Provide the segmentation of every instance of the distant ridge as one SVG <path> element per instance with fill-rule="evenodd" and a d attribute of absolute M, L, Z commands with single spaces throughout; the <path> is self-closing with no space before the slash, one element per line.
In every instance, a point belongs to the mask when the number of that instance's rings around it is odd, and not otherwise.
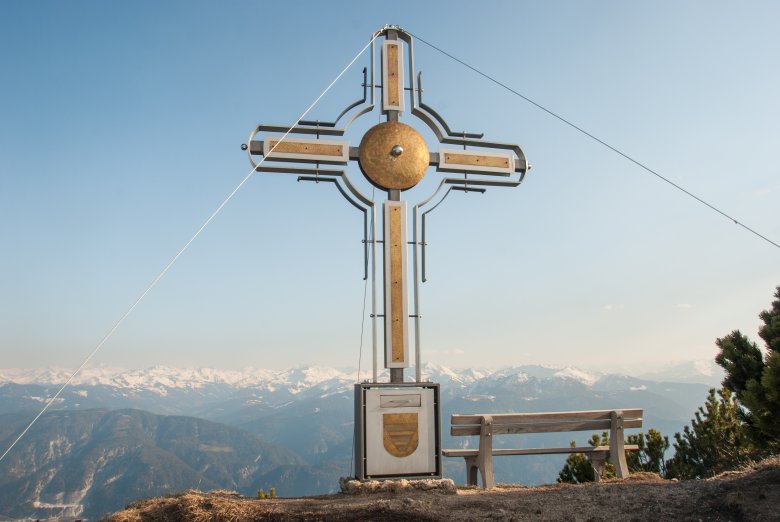
<path fill-rule="evenodd" d="M 266 387 L 285 387 L 292 392 L 330 381 L 357 382 L 357 369 L 346 370 L 323 366 L 309 365 L 277 370 L 250 367 L 240 370 L 226 370 L 211 368 L 195 368 L 164 366 L 155 366 L 143 369 L 125 369 L 100 366 L 86 368 L 73 380 L 72 385 L 99 385 L 135 389 L 196 388 L 212 385 L 227 385 L 237 388 Z M 594 372 L 570 366 L 566 367 L 535 365 L 508 366 L 495 369 L 454 368 L 432 363 L 423 365 L 423 378 L 468 383 L 505 374 L 524 374 L 539 378 L 570 378 L 591 385 L 609 372 Z M 623 373 L 636 378 L 665 382 L 695 382 L 704 384 L 717 385 L 723 376 L 722 370 L 714 361 L 698 360 L 677 362 L 659 365 L 653 370 L 628 371 Z M 0 368 L 0 383 L 56 385 L 64 383 L 73 371 L 59 367 L 24 369 Z M 360 378 L 365 378 L 369 375 L 364 369 Z"/>

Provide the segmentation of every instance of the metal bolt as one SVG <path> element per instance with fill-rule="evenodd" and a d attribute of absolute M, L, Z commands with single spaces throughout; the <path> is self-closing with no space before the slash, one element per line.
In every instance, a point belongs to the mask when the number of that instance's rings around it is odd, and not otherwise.
<path fill-rule="evenodd" d="M 404 151 L 403 147 L 399 145 L 395 145 L 391 150 L 390 154 L 394 157 L 397 157 L 401 155 Z"/>
<path fill-rule="evenodd" d="M 247 144 L 242 144 L 241 146 L 241 150 L 247 150 L 248 147 Z"/>

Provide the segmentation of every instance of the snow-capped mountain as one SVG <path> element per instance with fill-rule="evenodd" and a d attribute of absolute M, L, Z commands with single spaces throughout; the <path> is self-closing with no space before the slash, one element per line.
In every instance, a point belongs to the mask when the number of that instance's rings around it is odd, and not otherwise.
<path fill-rule="evenodd" d="M 157 366 L 152 368 L 127 370 L 100 367 L 87 369 L 76 377 L 54 405 L 57 409 L 118 408 L 138 408 L 161 414 L 191 415 L 239 426 L 261 416 L 267 411 L 330 400 L 351 400 L 354 385 L 357 381 L 357 371 L 317 366 L 305 366 L 280 370 L 248 368 L 243 370 L 221 370 L 210 368 L 177 368 Z M 459 405 L 459 412 L 483 404 L 492 408 L 505 407 L 509 411 L 561 411 L 568 404 L 574 409 L 585 409 L 587 405 L 604 403 L 603 407 L 617 407 L 607 401 L 619 396 L 621 403 L 629 398 L 643 393 L 659 397 L 679 405 L 674 415 L 666 414 L 665 418 L 688 416 L 703 402 L 707 386 L 686 380 L 676 383 L 606 373 L 598 374 L 571 367 L 559 368 L 534 365 L 501 368 L 496 370 L 476 369 L 462 370 L 429 363 L 422 368 L 423 380 L 440 383 L 445 405 Z M 22 370 L 0 370 L 0 413 L 39 409 L 71 375 L 69 371 L 59 368 Z M 639 405 L 633 399 L 620 407 Z M 387 376 L 382 374 L 379 381 L 387 381 Z M 364 370 L 360 377 L 370 376 Z"/>
<path fill-rule="evenodd" d="M 52 483 L 73 484 L 74 491 L 66 490 L 64 499 L 78 498 L 78 510 L 96 510 L 103 500 L 86 496 L 89 473 L 73 478 L 80 457 L 73 451 L 94 448 L 105 462 L 107 476 L 98 475 L 107 485 L 127 464 L 119 458 L 141 445 L 155 458 L 132 460 L 137 472 L 125 477 L 121 491 L 141 491 L 150 477 L 175 467 L 153 467 L 159 459 L 198 462 L 181 471 L 192 488 L 201 480 L 210 487 L 235 488 L 245 477 L 244 456 L 231 460 L 236 445 L 221 440 L 237 440 L 250 434 L 257 437 L 239 445 L 269 444 L 262 455 L 290 451 L 289 464 L 281 464 L 261 475 L 289 496 L 332 492 L 339 477 L 349 474 L 353 427 L 353 388 L 359 377 L 356 371 L 313 366 L 276 370 L 247 368 L 236 372 L 206 368 L 175 368 L 161 366 L 140 370 L 89 368 L 75 378 L 31 432 L 25 450 L 8 457 L 0 468 L 0 514 L 14 505 L 19 484 L 47 484 L 28 491 L 30 502 L 54 505 L 59 491 Z M 706 398 L 708 386 L 694 381 L 674 382 L 635 378 L 627 375 L 532 365 L 502 368 L 461 370 L 430 364 L 422 367 L 422 379 L 441 384 L 442 445 L 451 448 L 470 442 L 449 437 L 448 420 L 452 413 L 494 413 L 577 410 L 639 407 L 645 410 L 643 430 L 654 428 L 669 436 L 682 429 Z M 66 369 L 51 368 L 24 370 L 0 370 L 0 450 L 4 449 L 71 375 Z M 534 484 L 554 482 L 564 457 L 525 458 L 521 467 L 511 458 L 496 463 L 496 476 L 502 481 Z M 193 445 L 193 436 L 150 435 L 151 425 L 178 426 L 183 422 L 197 433 L 214 433 Z M 524 435 L 523 445 L 567 445 L 576 434 Z M 49 455 L 49 441 L 69 449 L 49 463 L 58 466 L 56 474 L 29 456 Z M 444 475 L 462 481 L 462 461 L 444 459 Z M 106 419 L 77 423 L 83 430 L 64 437 L 78 419 Z M 198 418 L 219 424 L 210 428 L 197 423 Z M 163 494 L 168 491 L 161 486 L 148 494 Z M 11 482 L 1 480 L 12 471 L 15 475 Z M 579 438 L 582 444 L 590 434 L 582 433 Z M 363 380 L 371 374 L 364 370 L 359 375 Z M 168 487 L 178 487 L 178 482 L 167 481 Z M 216 465 L 221 473 L 212 474 Z"/>
<path fill-rule="evenodd" d="M 184 368 L 156 366 L 145 369 L 122 369 L 99 366 L 85 369 L 73 378 L 68 388 L 69 392 L 85 399 L 108 394 L 117 398 L 154 400 L 154 396 L 171 400 L 183 395 L 209 397 L 216 400 L 222 397 L 245 396 L 254 398 L 253 403 L 287 401 L 295 397 L 301 398 L 351 391 L 358 378 L 357 370 L 344 370 L 320 366 L 304 366 L 279 370 L 248 368 L 241 370 L 223 370 L 211 368 Z M 714 367 L 695 363 L 686 363 L 670 367 L 668 372 L 648 374 L 640 378 L 621 374 L 597 373 L 571 367 L 562 368 L 537 365 L 530 365 L 492 369 L 455 369 L 435 364 L 425 364 L 422 369 L 422 380 L 441 383 L 443 389 L 457 395 L 486 395 L 486 390 L 499 386 L 509 390 L 531 392 L 534 386 L 541 386 L 547 389 L 583 386 L 588 389 L 648 389 L 641 381 L 691 383 L 704 383 L 721 378 Z M 0 384 L 30 385 L 41 386 L 50 392 L 68 380 L 72 372 L 63 368 L 51 367 L 30 369 L 0 369 Z M 363 370 L 360 374 L 362 380 L 370 376 L 370 372 Z M 388 380 L 384 371 L 380 376 L 380 381 Z"/>
<path fill-rule="evenodd" d="M 684 361 L 680 361 L 667 364 L 659 367 L 651 371 L 639 372 L 637 376 L 644 379 L 669 382 L 696 382 L 706 384 L 712 387 L 720 387 L 725 375 L 723 370 L 713 359 L 702 359 L 704 360 Z"/>
<path fill-rule="evenodd" d="M 225 385 L 238 388 L 265 386 L 271 387 L 284 386 L 301 389 L 334 378 L 354 379 L 354 376 L 335 369 L 313 366 L 274 371 L 265 369 L 247 368 L 243 370 L 221 370 L 210 368 L 184 368 L 161 366 L 156 366 L 145 369 L 120 369 L 99 366 L 82 370 L 72 381 L 71 385 L 110 386 L 121 388 L 154 390 L 164 388 L 195 389 L 210 385 Z M 66 382 L 73 372 L 63 368 L 51 367 L 40 369 L 0 369 L 0 382 L 10 382 L 21 384 L 57 385 Z"/>
<path fill-rule="evenodd" d="M 156 366 L 145 369 L 120 369 L 101 366 L 82 370 L 71 382 L 70 386 L 111 386 L 119 388 L 157 390 L 164 388 L 173 389 L 197 389 L 212 385 L 223 385 L 235 388 L 263 388 L 273 390 L 284 388 L 294 394 L 329 381 L 357 382 L 357 371 L 317 366 L 304 366 L 279 370 L 248 368 L 241 370 L 222 370 L 211 368 L 185 368 Z M 469 385 L 479 380 L 519 374 L 542 379 L 552 378 L 573 379 L 592 386 L 600 375 L 571 367 L 559 368 L 532 365 L 502 368 L 498 370 L 478 369 L 454 369 L 435 364 L 426 364 L 423 368 L 423 380 L 444 381 Z M 73 372 L 59 367 L 27 369 L 0 369 L 0 383 L 56 385 L 66 382 Z M 361 377 L 366 378 L 369 372 L 362 370 Z"/>

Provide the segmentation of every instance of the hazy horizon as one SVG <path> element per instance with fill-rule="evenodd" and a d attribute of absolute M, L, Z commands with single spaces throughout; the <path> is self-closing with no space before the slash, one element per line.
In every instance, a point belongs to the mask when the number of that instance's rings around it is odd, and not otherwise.
<path fill-rule="evenodd" d="M 486 365 L 477 367 L 465 366 L 452 366 L 435 363 L 423 363 L 423 373 L 440 368 L 451 370 L 455 372 L 461 371 L 465 374 L 494 373 L 506 370 L 538 367 L 551 370 L 562 370 L 573 369 L 594 375 L 611 374 L 624 375 L 637 378 L 652 376 L 655 381 L 666 375 L 672 378 L 683 370 L 705 377 L 720 380 L 722 376 L 722 369 L 712 360 L 700 359 L 694 360 L 660 361 L 653 365 L 640 365 L 616 367 L 592 367 L 572 365 L 565 366 L 541 364 L 497 365 Z M 271 366 L 259 367 L 253 366 L 239 367 L 191 366 L 177 365 L 179 366 L 163 365 L 125 367 L 102 365 L 89 366 L 83 369 L 73 381 L 75 383 L 102 375 L 116 376 L 123 373 L 142 372 L 157 370 L 167 370 L 189 372 L 215 371 L 225 373 L 246 374 L 254 371 L 280 373 L 289 371 L 317 369 L 335 370 L 344 374 L 358 373 L 357 366 L 330 366 L 304 362 L 293 366 L 277 367 Z M 68 376 L 76 369 L 59 366 L 35 366 L 31 367 L 0 367 L 0 379 L 11 377 L 20 374 L 38 372 L 49 372 Z M 360 370 L 362 379 L 370 378 L 371 367 L 362 366 Z M 414 366 L 406 372 L 407 381 L 414 376 Z M 387 377 L 387 371 L 380 368 L 380 380 Z"/>

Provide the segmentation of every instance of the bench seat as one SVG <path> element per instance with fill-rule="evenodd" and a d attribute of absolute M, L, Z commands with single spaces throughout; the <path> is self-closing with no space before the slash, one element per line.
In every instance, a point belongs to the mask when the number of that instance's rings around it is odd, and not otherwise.
<path fill-rule="evenodd" d="M 607 459 L 612 462 L 619 478 L 629 476 L 625 452 L 639 450 L 638 445 L 624 445 L 624 428 L 641 428 L 643 409 L 627 409 L 623 410 L 603 410 L 508 414 L 454 414 L 451 419 L 451 436 L 479 436 L 479 449 L 443 449 L 442 454 L 447 457 L 461 457 L 465 459 L 467 468 L 467 484 L 477 486 L 477 472 L 481 474 L 484 489 L 494 488 L 492 456 L 583 453 L 587 455 L 594 468 L 597 481 L 603 470 Z M 546 448 L 493 448 L 493 435 L 587 431 L 595 431 L 610 430 L 610 446 L 593 446 Z"/>
<path fill-rule="evenodd" d="M 594 453 L 607 453 L 611 450 L 609 446 L 586 446 L 582 447 L 543 448 L 525 448 L 519 449 L 497 448 L 492 451 L 492 456 L 509 455 L 523 455 L 562 454 L 581 453 L 585 454 Z M 443 455 L 449 457 L 467 457 L 476 456 L 480 453 L 478 449 L 443 449 Z M 635 445 L 624 445 L 625 451 L 639 450 L 639 446 Z"/>

